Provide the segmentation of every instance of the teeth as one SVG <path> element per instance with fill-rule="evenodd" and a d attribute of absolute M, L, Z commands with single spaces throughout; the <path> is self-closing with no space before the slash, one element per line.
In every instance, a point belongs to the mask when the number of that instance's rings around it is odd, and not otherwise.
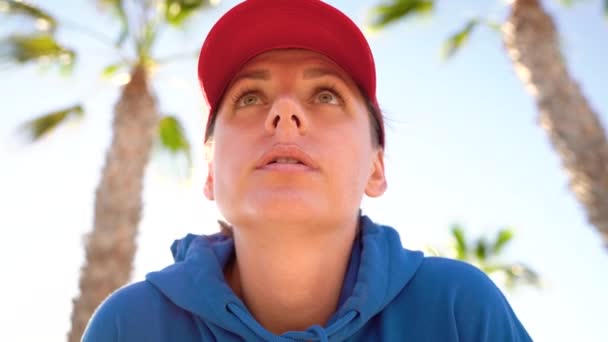
<path fill-rule="evenodd" d="M 297 160 L 292 158 L 285 158 L 281 157 L 283 158 L 278 158 L 273 162 L 278 163 L 292 164 L 296 164 L 301 163 Z"/>

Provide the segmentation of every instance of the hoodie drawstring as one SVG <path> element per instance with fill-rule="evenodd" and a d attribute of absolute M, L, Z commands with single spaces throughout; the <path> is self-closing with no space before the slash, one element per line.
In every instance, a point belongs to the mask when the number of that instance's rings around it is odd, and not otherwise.
<path fill-rule="evenodd" d="M 311 331 L 315 333 L 318 337 L 321 342 L 328 342 L 328 336 L 326 332 L 321 326 L 317 325 L 313 325 L 311 328 Z"/>
<path fill-rule="evenodd" d="M 354 320 L 358 313 L 356 310 L 350 310 L 344 315 L 331 325 L 328 328 L 326 332 L 328 336 L 332 335 L 336 333 L 353 320 Z"/>
<path fill-rule="evenodd" d="M 272 342 L 286 342 L 290 340 L 285 339 L 280 336 L 277 336 L 269 332 L 264 328 L 256 321 L 255 321 L 251 315 L 238 305 L 234 303 L 228 303 L 226 306 L 227 310 L 232 313 L 246 325 L 250 329 L 264 340 Z"/>
<path fill-rule="evenodd" d="M 301 340 L 305 341 L 312 340 L 317 340 L 321 342 L 329 342 L 329 336 L 337 332 L 354 319 L 357 315 L 357 311 L 353 310 L 349 311 L 327 329 L 323 329 L 320 325 L 312 325 L 309 330 L 304 332 L 289 332 L 281 336 L 277 336 L 269 332 L 263 327 L 247 312 L 239 305 L 235 303 L 228 303 L 226 306 L 227 310 L 234 314 L 242 322 L 265 341 L 278 342 L 284 342 L 296 340 Z"/>

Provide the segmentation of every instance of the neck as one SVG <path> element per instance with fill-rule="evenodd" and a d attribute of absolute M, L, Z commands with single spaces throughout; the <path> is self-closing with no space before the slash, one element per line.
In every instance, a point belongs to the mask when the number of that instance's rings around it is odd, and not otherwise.
<path fill-rule="evenodd" d="M 328 226 L 306 227 L 289 225 L 255 227 L 235 227 L 234 235 L 236 258 L 226 269 L 226 277 L 229 284 L 237 295 L 242 299 L 258 322 L 268 330 L 276 334 L 297 330 L 304 330 L 314 324 L 325 325 L 337 308 L 343 281 L 348 264 L 353 242 L 356 234 L 358 218 Z"/>

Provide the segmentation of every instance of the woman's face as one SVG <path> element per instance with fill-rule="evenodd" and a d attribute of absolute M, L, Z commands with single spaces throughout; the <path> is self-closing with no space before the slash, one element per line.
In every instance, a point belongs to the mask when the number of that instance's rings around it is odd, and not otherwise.
<path fill-rule="evenodd" d="M 227 89 L 217 114 L 209 172 L 205 187 L 205 196 L 215 201 L 225 218 L 236 226 L 261 222 L 289 224 L 310 223 L 335 223 L 354 218 L 359 208 L 363 194 L 373 197 L 380 196 L 386 189 L 382 150 L 373 146 L 371 142 L 370 122 L 365 101 L 354 82 L 345 71 L 323 55 L 308 50 L 274 50 L 255 57 L 239 71 Z"/>

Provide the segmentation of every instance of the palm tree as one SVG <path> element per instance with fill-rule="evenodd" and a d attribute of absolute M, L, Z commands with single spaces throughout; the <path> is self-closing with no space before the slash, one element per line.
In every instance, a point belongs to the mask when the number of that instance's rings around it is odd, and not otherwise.
<path fill-rule="evenodd" d="M 541 280 L 537 272 L 521 262 L 506 262 L 502 261 L 502 254 L 509 243 L 512 241 L 514 234 L 512 229 L 506 228 L 501 229 L 497 232 L 496 237 L 492 240 L 485 236 L 481 236 L 473 242 L 469 241 L 465 236 L 465 230 L 460 224 L 453 224 L 450 231 L 452 236 L 451 251 L 445 254 L 444 256 L 471 263 L 493 278 L 498 278 L 508 289 L 512 290 L 519 286 L 528 285 L 539 287 L 541 286 Z M 427 248 L 430 253 L 436 255 L 443 255 L 434 248 Z"/>
<path fill-rule="evenodd" d="M 79 283 L 80 295 L 74 299 L 71 320 L 71 330 L 68 335 L 68 341 L 79 341 L 90 317 L 99 304 L 113 291 L 128 282 L 136 249 L 135 240 L 141 215 L 142 201 L 142 180 L 155 140 L 162 147 L 174 153 L 184 153 L 189 159 L 190 147 L 179 121 L 174 116 L 161 116 L 158 109 L 156 99 L 150 87 L 151 71 L 162 61 L 169 62 L 170 58 L 153 58 L 151 51 L 163 26 L 180 26 L 197 12 L 210 5 L 209 1 L 197 0 L 134 0 L 129 2 L 120 0 L 98 0 L 99 9 L 112 11 L 122 27 L 119 36 L 108 45 L 116 51 L 120 61 L 105 68 L 102 73 L 109 76 L 121 69 L 128 70 L 129 80 L 123 88 L 114 109 L 112 141 L 107 153 L 100 181 L 96 190 L 93 229 L 86 237 L 85 246 L 86 259 L 82 269 Z M 4 12 L 7 17 L 34 22 L 33 29 L 24 33 L 26 25 L 19 25 L 19 31 L 0 40 L 0 65 L 16 64 L 21 65 L 33 63 L 56 64 L 64 74 L 70 74 L 78 53 L 57 41 L 55 32 L 63 23 L 38 6 L 20 1 L 0 0 L 0 12 Z M 34 142 L 74 117 L 82 117 L 86 112 L 85 104 L 79 103 L 44 114 L 24 124 L 22 128 Z M 83 27 L 76 28 L 96 39 L 104 36 Z M 134 48 L 135 56 L 129 56 L 129 47 Z"/>
<path fill-rule="evenodd" d="M 543 9 L 540 0 L 511 0 L 510 5 L 510 14 L 504 23 L 496 24 L 477 18 L 468 21 L 463 28 L 447 39 L 444 49 L 445 57 L 451 57 L 465 43 L 474 29 L 481 24 L 488 24 L 501 32 L 505 47 L 518 76 L 529 92 L 534 97 L 539 113 L 539 123 L 547 133 L 554 148 L 560 157 L 570 181 L 570 188 L 584 208 L 590 222 L 595 226 L 604 242 L 608 247 L 608 143 L 605 131 L 597 113 L 593 110 L 576 82 L 569 73 L 565 62 L 560 51 L 557 29 L 550 15 Z M 374 14 L 373 27 L 381 28 L 391 23 L 415 15 L 432 11 L 434 0 L 392 0 L 387 4 L 376 6 L 372 12 Z M 608 0 L 604 0 L 604 10 L 608 18 Z M 560 0 L 569 5 L 574 0 Z"/>

